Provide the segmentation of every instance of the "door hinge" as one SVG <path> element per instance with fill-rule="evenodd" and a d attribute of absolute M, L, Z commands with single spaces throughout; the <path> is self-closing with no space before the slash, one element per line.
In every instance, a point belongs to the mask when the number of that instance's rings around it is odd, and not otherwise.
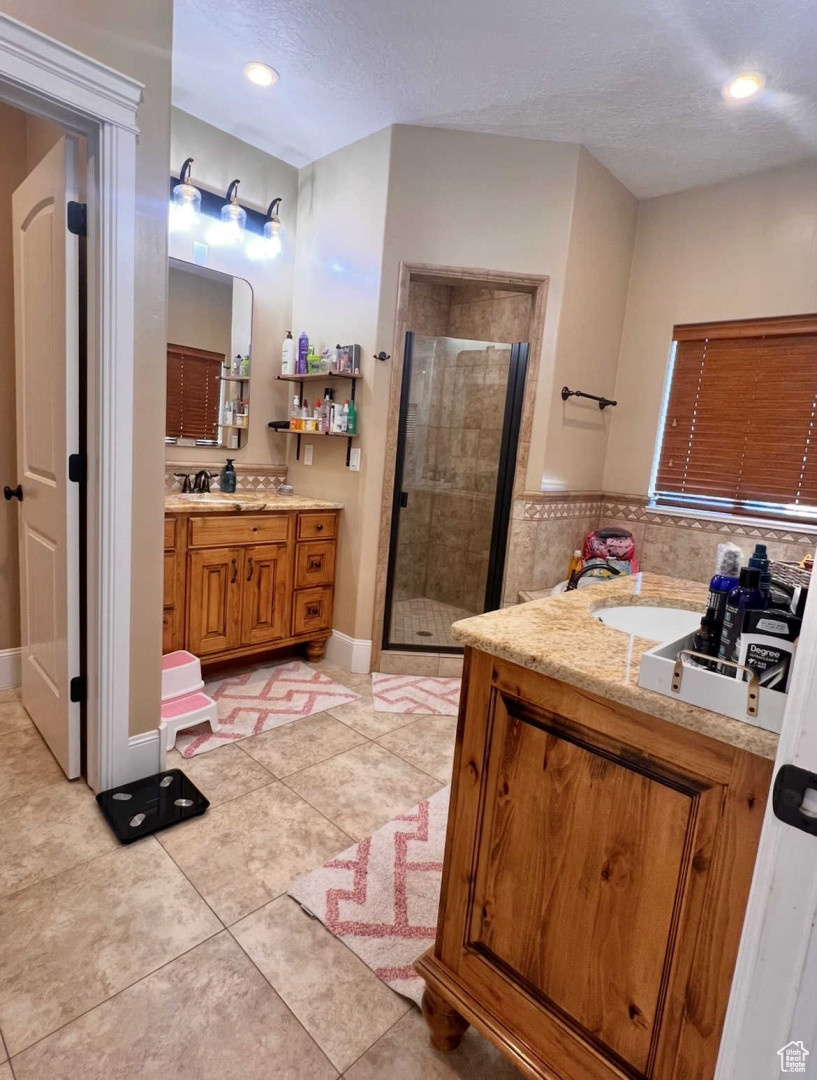
<path fill-rule="evenodd" d="M 68 478 L 70 482 L 77 483 L 85 483 L 87 479 L 87 458 L 85 454 L 74 453 L 69 455 L 68 460 Z"/>
<path fill-rule="evenodd" d="M 69 697 L 72 703 L 83 703 L 86 699 L 87 683 L 85 674 L 71 678 L 70 683 Z"/>
<path fill-rule="evenodd" d="M 67 202 L 67 227 L 69 232 L 80 237 L 87 237 L 87 205 L 74 201 Z"/>

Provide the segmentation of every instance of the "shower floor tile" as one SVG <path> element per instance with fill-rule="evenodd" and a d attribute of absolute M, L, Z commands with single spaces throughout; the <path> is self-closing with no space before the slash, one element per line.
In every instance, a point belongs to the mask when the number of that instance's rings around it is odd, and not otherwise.
<path fill-rule="evenodd" d="M 456 646 L 460 644 L 454 640 L 450 632 L 451 623 L 473 616 L 474 612 L 427 598 L 414 598 L 393 603 L 390 642 L 395 645 L 408 644 L 431 646 Z"/>

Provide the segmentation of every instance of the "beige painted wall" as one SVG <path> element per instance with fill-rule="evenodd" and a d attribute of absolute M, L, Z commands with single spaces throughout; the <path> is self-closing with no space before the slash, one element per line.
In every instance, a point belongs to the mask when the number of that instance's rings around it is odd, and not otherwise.
<path fill-rule="evenodd" d="M 26 159 L 27 119 L 22 112 L 0 103 L 0 254 L 0 397 L 0 462 L 3 468 L 0 483 L 13 485 L 17 482 L 16 473 L 14 306 L 11 195 L 28 172 Z M 18 533 L 18 503 L 3 500 L 0 504 L 0 650 L 17 648 L 20 644 Z"/>
<path fill-rule="evenodd" d="M 105 0 L 66 0 L 56 5 L 50 0 L 6 0 L 4 12 L 143 82 L 146 87 L 137 119 L 141 132 L 137 149 L 137 186 L 135 326 L 136 371 L 134 383 L 135 423 L 133 489 L 131 653 L 131 733 L 155 729 L 159 706 L 162 609 L 163 455 L 167 229 L 167 165 L 169 153 L 172 22 L 172 0 L 142 0 L 137 4 L 112 5 Z"/>
<path fill-rule="evenodd" d="M 299 333 L 292 325 L 292 296 L 296 243 L 296 228 L 298 193 L 297 169 L 174 107 L 172 111 L 170 165 L 168 173 L 177 174 L 185 158 L 193 156 L 192 179 L 210 191 L 225 192 L 233 179 L 240 178 L 239 196 L 242 203 L 265 212 L 273 198 L 281 196 L 280 216 L 286 234 L 282 257 L 273 261 L 248 259 L 245 247 L 227 248 L 209 247 L 206 266 L 249 281 L 253 291 L 252 359 L 250 393 L 250 423 L 244 447 L 229 454 L 239 463 L 268 464 L 286 461 L 286 437 L 268 430 L 267 421 L 286 417 L 289 393 L 286 384 L 274 381 L 280 371 L 281 347 L 287 329 Z M 222 449 L 167 446 L 166 459 L 223 463 L 227 453 Z M 194 233 L 170 233 L 169 251 L 173 257 L 192 262 L 192 240 L 206 240 L 208 225 L 205 219 Z"/>
<path fill-rule="evenodd" d="M 765 171 L 756 175 L 651 200 L 641 204 L 615 393 L 620 403 L 613 413 L 604 479 L 605 491 L 646 495 L 657 437 L 672 329 L 677 323 L 797 314 L 817 311 L 817 159 L 794 166 Z"/>
<path fill-rule="evenodd" d="M 345 466 L 346 441 L 314 438 L 314 466 L 308 467 L 294 461 L 294 447 L 289 446 L 290 479 L 298 492 L 343 501 L 336 585 L 335 628 L 355 638 L 370 638 L 381 495 L 390 368 L 372 357 L 382 348 L 391 353 L 391 330 L 387 338 L 378 335 L 378 312 L 392 133 L 388 128 L 325 157 L 300 170 L 298 205 L 298 241 L 294 303 L 294 334 L 305 328 L 319 349 L 338 343 L 360 343 L 363 378 L 357 388 L 360 437 L 356 443 L 362 450 L 361 472 L 350 472 Z M 346 387 L 339 380 L 335 384 L 339 398 Z M 293 443 L 293 437 L 277 436 Z"/>
<path fill-rule="evenodd" d="M 470 267 L 550 276 L 545 326 L 526 486 L 539 490 L 550 410 L 548 403 L 564 284 L 574 192 L 580 148 L 576 145 L 399 125 L 393 129 L 393 147 L 378 337 L 390 353 L 394 326 L 399 263 L 403 261 Z"/>
<path fill-rule="evenodd" d="M 560 392 L 562 386 L 614 398 L 617 366 L 635 236 L 638 203 L 634 196 L 583 147 L 580 151 L 555 360 L 549 382 L 546 371 L 540 381 L 540 391 L 546 394 L 538 415 L 550 407 L 544 455 L 537 459 L 548 487 L 576 491 L 599 491 L 602 483 L 609 430 L 617 410 L 600 410 L 595 402 L 574 398 L 562 402 Z M 539 486 L 532 462 L 529 490 L 539 490 Z"/>

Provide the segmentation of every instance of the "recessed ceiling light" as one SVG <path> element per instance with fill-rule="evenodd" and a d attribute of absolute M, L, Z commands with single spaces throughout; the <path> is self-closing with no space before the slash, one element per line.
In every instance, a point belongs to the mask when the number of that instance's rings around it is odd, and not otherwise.
<path fill-rule="evenodd" d="M 760 92 L 765 84 L 765 79 L 758 73 L 744 73 L 731 79 L 724 88 L 723 92 L 725 97 L 730 100 L 741 101 L 751 98 Z"/>
<path fill-rule="evenodd" d="M 279 77 L 277 72 L 273 68 L 266 64 L 258 62 L 250 62 L 244 66 L 244 73 L 248 80 L 258 86 L 267 87 L 272 85 L 277 82 Z"/>

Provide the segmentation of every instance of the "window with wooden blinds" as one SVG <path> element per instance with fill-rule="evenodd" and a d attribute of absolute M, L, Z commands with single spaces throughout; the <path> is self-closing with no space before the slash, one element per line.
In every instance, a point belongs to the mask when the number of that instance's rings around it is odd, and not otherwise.
<path fill-rule="evenodd" d="M 654 492 L 656 502 L 790 518 L 817 516 L 817 315 L 681 326 L 674 328 L 674 356 Z"/>
<path fill-rule="evenodd" d="M 168 343 L 167 352 L 166 438 L 176 438 L 182 437 L 217 443 L 221 403 L 221 377 L 225 358 L 223 354 Z"/>

